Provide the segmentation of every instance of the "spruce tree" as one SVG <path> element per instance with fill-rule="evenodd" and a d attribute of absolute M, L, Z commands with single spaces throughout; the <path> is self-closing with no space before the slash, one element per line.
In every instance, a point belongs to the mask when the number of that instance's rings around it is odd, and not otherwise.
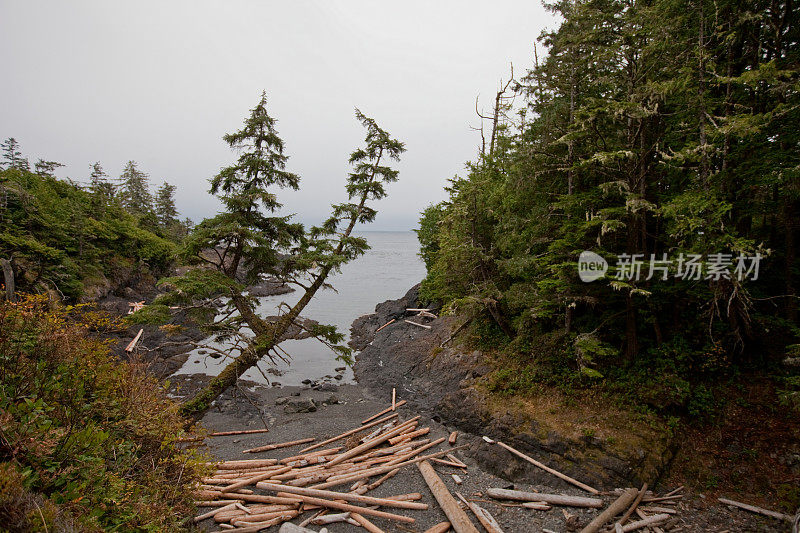
<path fill-rule="evenodd" d="M 131 160 L 126 165 L 120 178 L 121 182 L 121 195 L 122 205 L 132 214 L 142 217 L 153 213 L 153 198 L 149 188 L 149 182 L 148 175 L 138 169 L 136 162 Z"/>
<path fill-rule="evenodd" d="M 343 359 L 349 356 L 349 348 L 340 344 L 344 337 L 334 327 L 307 322 L 300 314 L 332 272 L 338 271 L 343 264 L 363 254 L 368 247 L 365 239 L 351 236 L 356 224 L 372 221 L 377 213 L 367 202 L 386 196 L 385 184 L 397 180 L 397 171 L 386 165 L 387 161 L 398 160 L 404 144 L 392 138 L 371 119 L 356 111 L 356 116 L 367 131 L 365 146 L 353 152 L 349 160 L 353 168 L 347 180 L 346 190 L 350 201 L 333 206 L 331 216 L 320 226 L 307 229 L 278 212 L 281 206 L 276 194 L 279 189 L 299 187 L 300 177 L 286 170 L 288 156 L 284 154 L 284 143 L 277 133 L 275 120 L 267 113 L 267 95 L 263 94 L 239 131 L 224 136 L 225 143 L 240 154 L 235 163 L 222 169 L 211 181 L 211 192 L 224 204 L 223 212 L 198 224 L 185 242 L 183 256 L 202 265 L 183 276 L 166 280 L 175 289 L 159 298 L 152 308 L 180 305 L 189 307 L 204 327 L 226 346 L 226 354 L 235 356 L 233 361 L 199 393 L 182 407 L 182 412 L 193 419 L 199 419 L 214 400 L 246 371 L 263 360 L 274 361 L 286 358 L 280 343 L 298 332 L 304 332 L 329 346 Z M 258 300 L 247 296 L 244 288 L 267 275 L 305 291 L 296 305 L 286 307 L 280 316 L 261 316 L 258 310 Z M 212 304 L 218 293 L 228 296 L 226 307 L 219 314 Z"/>
<path fill-rule="evenodd" d="M 8 169 L 29 170 L 29 162 L 23 155 L 19 148 L 19 144 L 14 137 L 10 137 L 3 142 L 0 146 L 3 151 L 4 162 L 0 166 L 4 167 Z"/>
<path fill-rule="evenodd" d="M 165 182 L 157 189 L 155 200 L 155 212 L 161 228 L 167 231 L 174 231 L 175 227 L 178 222 L 177 217 L 178 213 L 175 204 L 175 196 L 176 187 L 166 182 Z"/>

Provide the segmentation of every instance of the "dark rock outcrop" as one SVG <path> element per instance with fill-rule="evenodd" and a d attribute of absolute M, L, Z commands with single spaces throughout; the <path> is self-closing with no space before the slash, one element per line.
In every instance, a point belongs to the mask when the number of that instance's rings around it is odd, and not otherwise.
<path fill-rule="evenodd" d="M 502 440 L 539 460 L 588 483 L 604 487 L 629 486 L 645 480 L 652 483 L 667 466 L 671 457 L 671 449 L 667 441 L 651 442 L 646 449 L 635 444 L 606 442 L 588 435 L 578 438 L 566 436 L 535 419 L 530 413 L 488 393 L 480 384 L 493 367 L 481 352 L 443 342 L 462 324 L 463 318 L 447 317 L 425 322 L 431 329 L 424 329 L 404 322 L 405 309 L 420 307 L 416 287 L 399 300 L 378 304 L 375 314 L 358 318 L 351 329 L 351 346 L 362 350 L 356 357 L 354 371 L 358 382 L 371 393 L 384 398 L 391 397 L 392 388 L 415 409 L 477 437 L 485 435 Z M 553 484 L 554 477 L 493 446 L 475 446 L 472 454 L 487 470 L 511 480 Z M 376 329 L 393 318 L 397 320 L 376 334 Z"/>

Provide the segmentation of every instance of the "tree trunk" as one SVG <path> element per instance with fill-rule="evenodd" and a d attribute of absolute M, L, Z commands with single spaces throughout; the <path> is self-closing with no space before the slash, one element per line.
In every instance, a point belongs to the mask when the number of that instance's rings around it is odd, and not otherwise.
<path fill-rule="evenodd" d="M 255 365 L 279 344 L 283 336 L 324 283 L 333 268 L 333 265 L 325 265 L 297 303 L 273 325 L 266 326 L 263 320 L 255 314 L 240 294 L 232 295 L 235 305 L 256 336 L 248 350 L 242 353 L 224 368 L 221 373 L 210 381 L 208 385 L 193 398 L 182 405 L 179 411 L 192 422 L 198 422 L 210 407 L 212 402 L 228 388 L 234 385 L 242 374 Z M 363 211 L 367 198 L 366 191 L 362 196 L 356 212 L 352 217 L 348 226 L 342 235 L 333 255 L 342 255 L 346 240 L 351 234 Z M 374 180 L 377 169 L 380 163 L 383 151 L 381 149 L 373 166 L 370 181 Z"/>
<path fill-rule="evenodd" d="M 15 301 L 15 283 L 13 267 L 12 268 L 11 260 L 0 258 L 0 265 L 3 271 L 5 290 L 5 298 L 11 302 Z"/>

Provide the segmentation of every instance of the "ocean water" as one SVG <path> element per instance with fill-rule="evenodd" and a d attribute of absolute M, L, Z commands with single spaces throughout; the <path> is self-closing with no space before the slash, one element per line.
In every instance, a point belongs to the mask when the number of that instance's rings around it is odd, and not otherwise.
<path fill-rule="evenodd" d="M 365 255 L 344 266 L 341 272 L 327 279 L 335 288 L 318 292 L 302 314 L 321 323 L 334 325 L 342 332 L 349 336 L 349 328 L 355 318 L 373 312 L 376 304 L 403 296 L 411 287 L 422 280 L 425 275 L 425 267 L 418 255 L 419 247 L 415 232 L 362 232 L 358 235 L 366 238 L 371 248 Z M 280 346 L 291 355 L 290 363 L 262 361 L 259 365 L 261 371 L 250 368 L 242 378 L 261 383 L 276 381 L 284 385 L 298 385 L 305 379 L 315 380 L 328 375 L 335 375 L 335 368 L 344 366 L 330 349 L 315 339 L 285 341 Z M 228 362 L 201 355 L 194 350 L 177 374 L 204 373 L 215 376 Z M 276 314 L 277 307 L 283 302 L 293 306 L 302 295 L 302 290 L 288 294 L 262 298 L 259 310 L 264 314 Z M 348 367 L 341 382 L 353 382 L 352 371 Z M 283 375 L 273 375 L 274 371 Z"/>

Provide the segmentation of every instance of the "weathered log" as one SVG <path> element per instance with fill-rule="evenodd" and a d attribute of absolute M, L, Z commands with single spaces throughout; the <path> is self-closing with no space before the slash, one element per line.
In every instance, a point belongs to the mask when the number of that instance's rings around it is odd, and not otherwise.
<path fill-rule="evenodd" d="M 446 456 L 448 459 L 457 464 L 462 468 L 467 468 L 467 465 L 458 459 L 454 454 L 450 453 L 449 452 Z"/>
<path fill-rule="evenodd" d="M 275 475 L 286 472 L 292 468 L 288 466 L 273 472 L 268 472 L 260 474 L 232 484 L 222 489 L 221 492 L 225 493 L 237 490 L 247 486 L 255 484 L 263 480 L 268 479 Z"/>
<path fill-rule="evenodd" d="M 414 438 L 428 434 L 430 430 L 429 426 L 406 434 L 402 434 L 395 437 L 390 438 L 388 442 L 392 445 L 395 445 L 404 441 L 414 439 Z"/>
<path fill-rule="evenodd" d="M 245 429 L 234 431 L 217 431 L 213 433 L 209 433 L 206 437 L 227 437 L 231 435 L 253 435 L 257 433 L 269 433 L 269 429 L 264 428 L 262 429 Z"/>
<path fill-rule="evenodd" d="M 429 462 L 421 461 L 417 465 L 427 485 L 447 517 L 456 533 L 478 533 L 477 527 L 475 527 L 450 493 Z"/>
<path fill-rule="evenodd" d="M 371 483 L 366 487 L 368 492 L 373 490 L 379 486 L 384 482 L 394 476 L 399 472 L 400 468 L 395 468 L 395 469 L 387 473 L 377 480 L 375 482 Z"/>
<path fill-rule="evenodd" d="M 635 511 L 645 495 L 648 487 L 648 483 L 644 483 L 633 502 L 629 508 L 617 522 L 617 523 L 624 524 L 625 522 Z"/>
<path fill-rule="evenodd" d="M 578 496 L 573 496 L 554 494 L 528 492 L 497 488 L 490 488 L 485 492 L 491 497 L 497 499 L 513 500 L 527 502 L 544 502 L 553 505 L 593 508 L 601 508 L 603 503 L 601 499 Z"/>
<path fill-rule="evenodd" d="M 576 486 L 593 494 L 599 494 L 599 491 L 575 479 L 547 466 L 510 446 L 498 440 L 497 444 L 507 450 L 530 463 L 550 473 L 563 480 Z"/>
<path fill-rule="evenodd" d="M 428 509 L 428 505 L 423 503 L 402 501 L 366 496 L 350 493 L 346 493 L 317 489 L 298 487 L 294 487 L 278 484 L 261 482 L 256 486 L 261 489 L 276 492 L 281 492 L 319 498 L 326 498 L 356 502 L 368 505 L 374 505 L 407 509 L 411 509 L 424 510 Z"/>
<path fill-rule="evenodd" d="M 354 520 L 370 533 L 386 533 L 359 513 L 352 513 L 351 516 L 353 520 Z"/>
<path fill-rule="evenodd" d="M 380 412 L 375 414 L 363 421 L 362 420 L 362 425 L 366 424 L 379 417 L 392 411 L 392 407 L 388 407 Z M 402 400 L 395 405 L 395 411 L 396 408 L 406 404 L 407 402 L 406 400 Z"/>
<path fill-rule="evenodd" d="M 408 320 L 404 320 L 406 323 L 420 327 L 428 330 L 432 329 L 432 327 L 427 325 L 425 325 L 415 322 Z"/>
<path fill-rule="evenodd" d="M 791 523 L 794 519 L 794 517 L 786 514 L 751 505 L 744 503 L 724 498 L 718 498 L 719 501 L 724 504 L 733 506 L 755 513 L 785 521 Z"/>
<path fill-rule="evenodd" d="M 278 533 L 317 533 L 313 531 L 304 527 L 299 526 L 286 521 L 281 527 Z"/>
<path fill-rule="evenodd" d="M 380 332 L 381 330 L 390 325 L 396 321 L 396 319 L 392 319 L 386 323 L 378 328 L 375 332 L 376 333 Z"/>
<path fill-rule="evenodd" d="M 638 521 L 632 522 L 626 525 L 622 526 L 621 530 L 626 533 L 639 529 L 656 525 L 666 521 L 670 518 L 669 514 L 663 513 L 665 514 L 658 514 L 650 516 Z M 616 525 L 620 525 L 618 521 Z"/>
<path fill-rule="evenodd" d="M 208 518 L 210 518 L 219 513 L 223 511 L 232 509 L 236 509 L 236 503 L 232 503 L 219 508 L 218 508 L 194 517 L 193 522 L 197 523 Z"/>
<path fill-rule="evenodd" d="M 489 533 L 504 533 L 500 525 L 488 511 L 474 502 L 469 501 L 459 493 L 455 493 L 473 513 L 486 530 Z"/>
<path fill-rule="evenodd" d="M 636 499 L 639 492 L 637 489 L 627 489 L 613 502 L 603 511 L 581 530 L 581 533 L 595 533 L 608 522 L 612 520 L 617 515 L 625 510 Z"/>
<path fill-rule="evenodd" d="M 304 439 L 274 444 L 271 444 L 249 449 L 243 451 L 243 453 L 255 453 L 273 450 L 312 442 L 316 439 L 314 438 L 306 438 Z"/>
<path fill-rule="evenodd" d="M 381 511 L 366 507 L 361 507 L 352 505 L 338 501 L 334 501 L 325 499 L 302 495 L 296 495 L 296 497 L 307 503 L 324 507 L 332 508 L 359 514 L 374 516 L 400 522 L 409 523 L 415 523 L 414 518 Z M 280 492 L 278 495 L 280 497 L 291 493 Z"/>
<path fill-rule="evenodd" d="M 125 347 L 124 351 L 129 353 L 132 352 L 142 336 L 143 332 L 143 328 L 139 330 L 139 331 L 132 341 Z"/>
<path fill-rule="evenodd" d="M 523 507 L 532 509 L 536 510 L 547 511 L 553 508 L 545 502 L 525 502 L 521 504 Z"/>
<path fill-rule="evenodd" d="M 415 422 L 420 419 L 420 415 L 407 421 L 388 432 L 385 433 L 368 442 L 354 448 L 337 456 L 332 460 L 328 462 L 328 466 L 333 466 L 353 457 L 359 455 L 365 451 L 378 445 L 403 432 L 411 425 Z"/>
<path fill-rule="evenodd" d="M 454 445 L 456 443 L 458 435 L 458 431 L 454 431 L 449 435 L 448 442 L 450 445 Z"/>
<path fill-rule="evenodd" d="M 437 524 L 428 529 L 423 533 L 445 533 L 450 530 L 451 526 L 450 522 L 445 521 Z"/>
<path fill-rule="evenodd" d="M 396 413 L 379 420 L 373 421 L 360 427 L 352 429 L 341 434 L 301 450 L 301 452 L 308 452 L 336 441 L 362 431 L 369 428 L 391 420 L 399 416 L 400 414 Z"/>

